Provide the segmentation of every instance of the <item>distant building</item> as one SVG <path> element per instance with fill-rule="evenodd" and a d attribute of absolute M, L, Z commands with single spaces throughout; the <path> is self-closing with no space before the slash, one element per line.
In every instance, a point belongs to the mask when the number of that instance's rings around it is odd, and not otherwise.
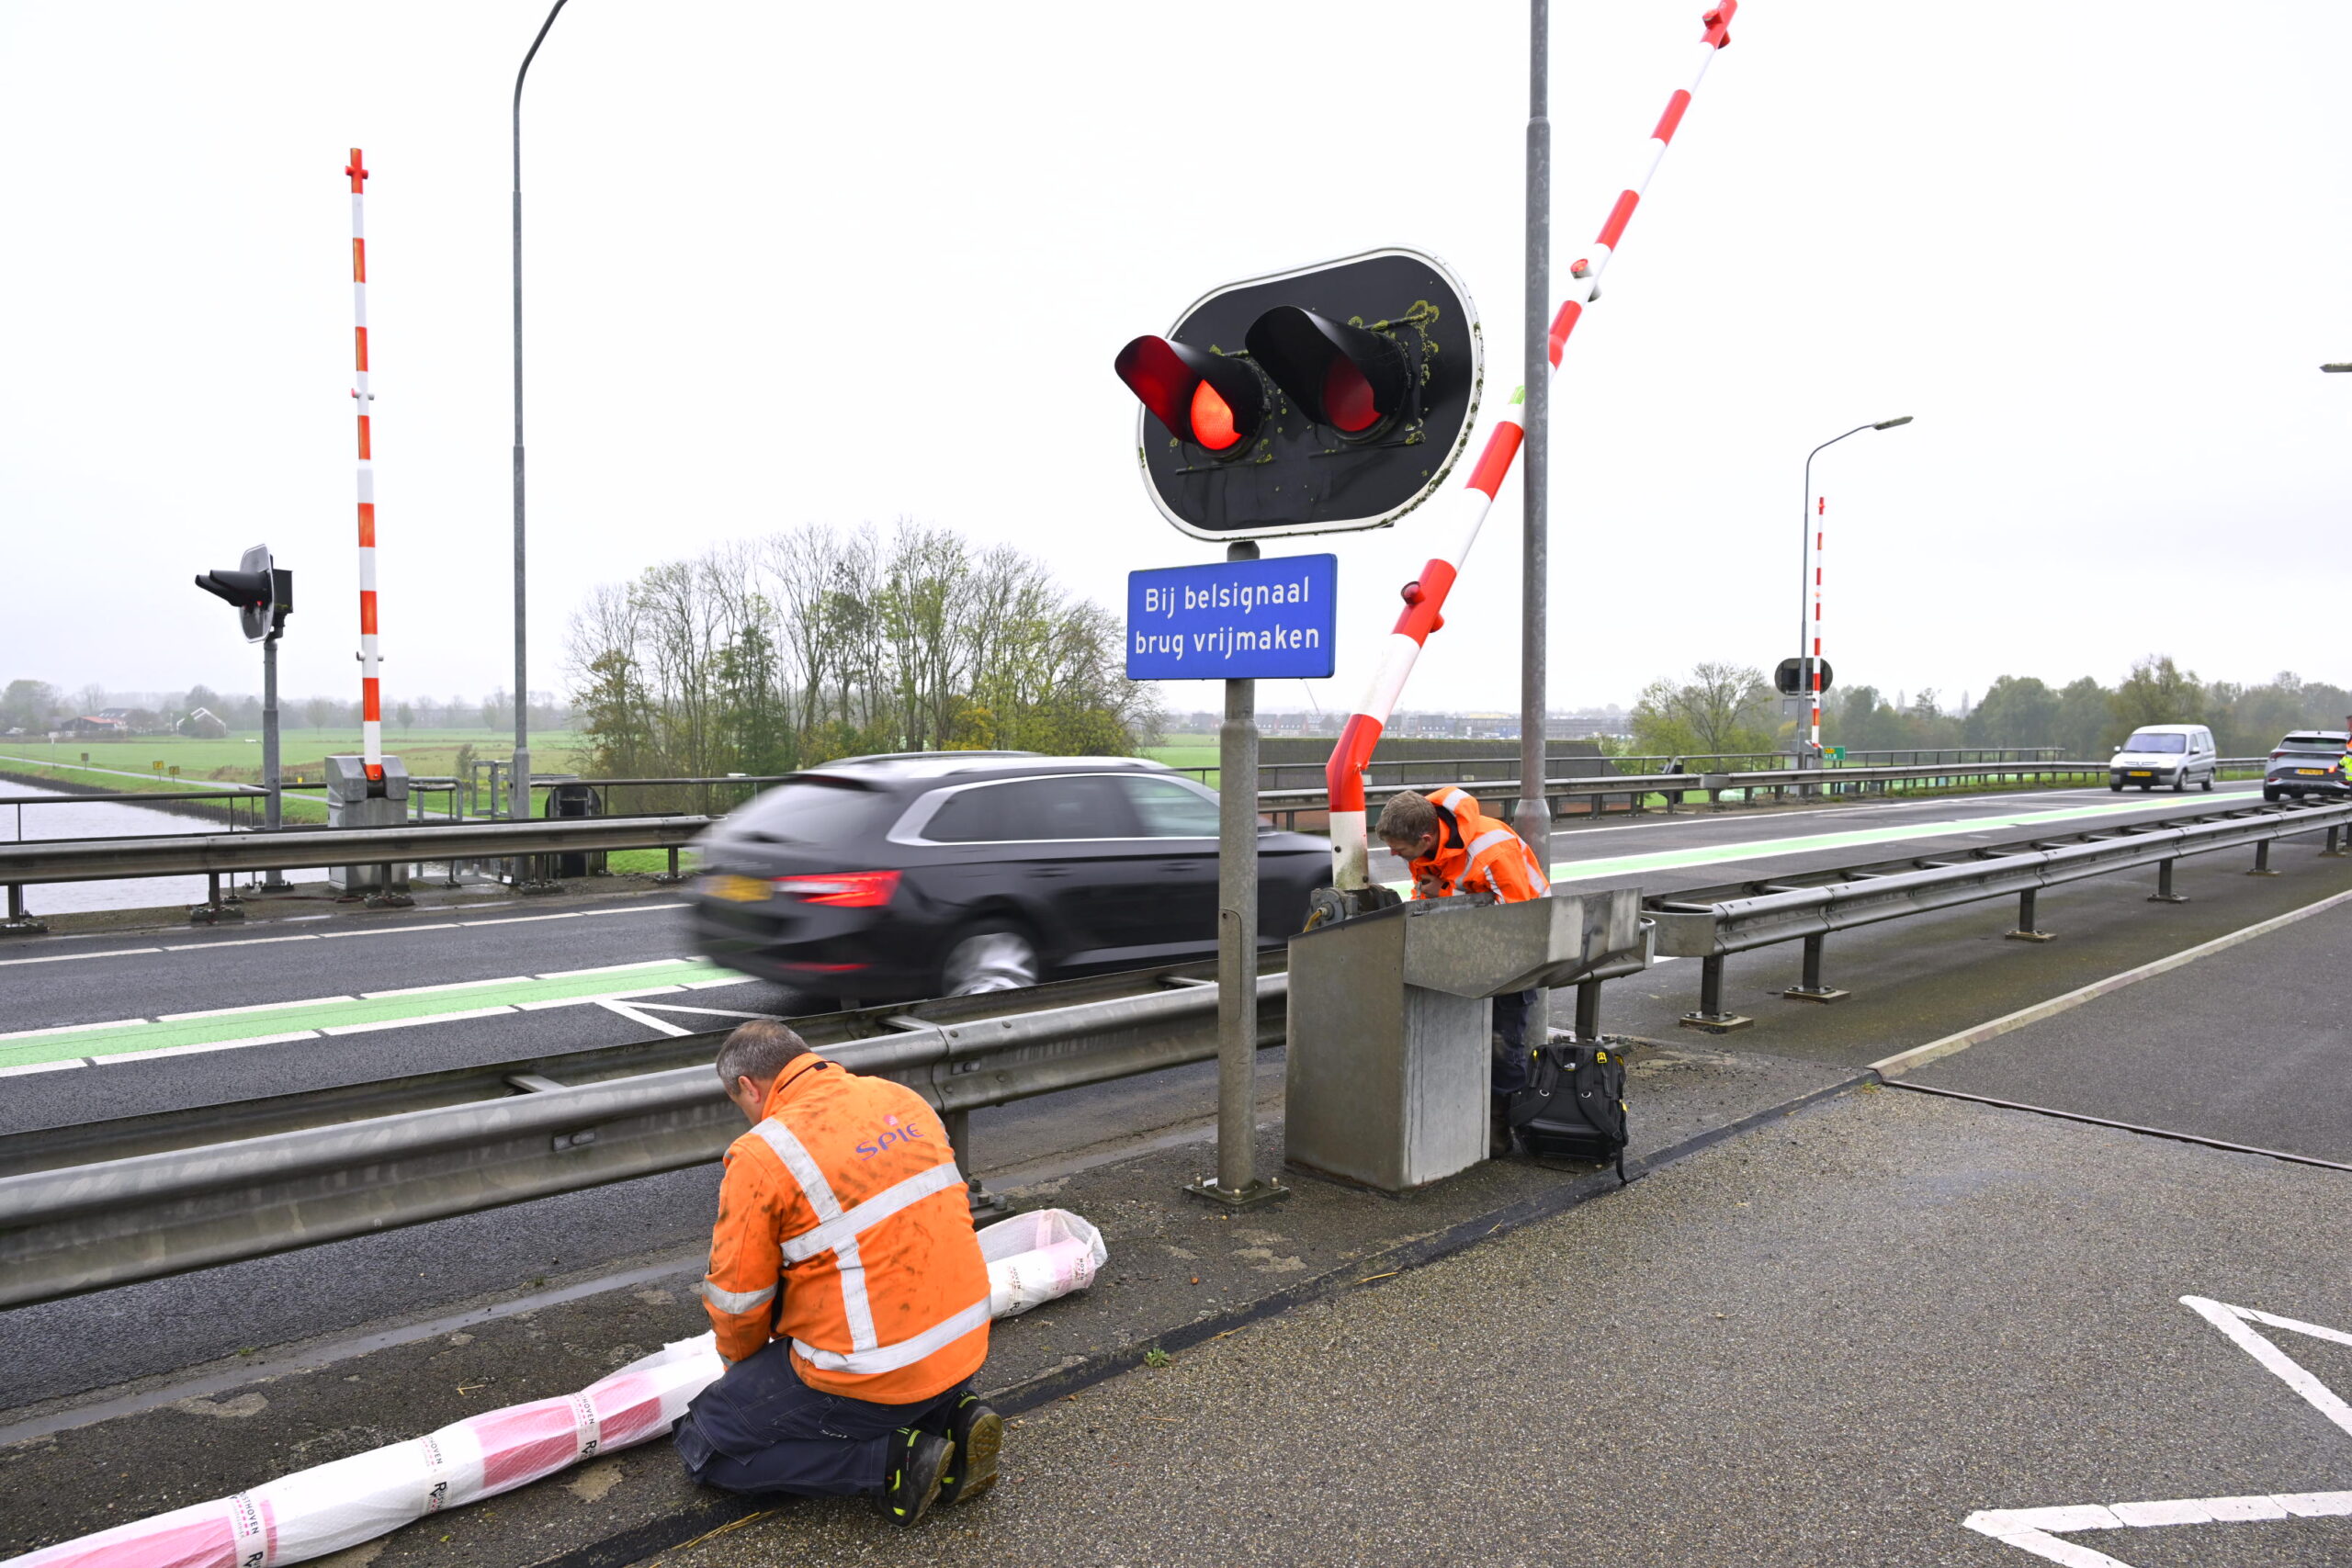
<path fill-rule="evenodd" d="M 121 738 L 130 734 L 130 725 L 119 710 L 108 710 L 98 715 L 76 716 L 66 721 L 62 730 L 67 734 L 105 738 Z"/>
<path fill-rule="evenodd" d="M 207 708 L 198 707 L 187 715 L 175 728 L 184 733 L 208 739 L 220 739 L 227 736 L 229 728 L 225 721 Z"/>

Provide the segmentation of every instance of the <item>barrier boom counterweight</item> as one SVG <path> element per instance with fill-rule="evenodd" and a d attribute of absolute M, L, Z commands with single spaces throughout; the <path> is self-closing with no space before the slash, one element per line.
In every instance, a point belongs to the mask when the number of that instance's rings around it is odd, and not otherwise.
<path fill-rule="evenodd" d="M 1524 439 L 1521 392 L 1493 428 L 1466 485 L 1456 493 L 1452 547 L 1428 561 L 1419 577 L 1401 591 L 1405 603 L 1363 703 L 1347 721 L 1327 766 L 1335 887 L 1346 893 L 1370 886 L 1363 773 L 1428 636 L 1442 626 L 1444 602 Z M 1726 0 L 1703 16 L 1702 53 L 1690 88 L 1675 91 L 1650 138 L 1647 164 L 1637 181 L 1620 192 L 1589 254 L 1570 268 L 1576 286 L 1553 320 L 1549 335 L 1551 369 L 1556 375 L 1567 339 L 1599 291 L 1600 281 L 1715 53 L 1727 43 L 1738 0 Z M 1540 782 L 1524 786 L 1542 793 Z"/>
<path fill-rule="evenodd" d="M 363 748 L 365 774 L 370 781 L 383 778 L 378 631 L 378 599 L 375 565 L 376 526 L 372 468 L 368 342 L 366 303 L 366 262 L 364 223 L 364 185 L 368 175 L 360 148 L 353 148 L 345 172 L 350 178 L 352 214 L 352 254 L 355 316 L 355 382 L 353 391 L 356 418 L 356 503 L 360 637 L 359 659 L 362 667 Z"/>

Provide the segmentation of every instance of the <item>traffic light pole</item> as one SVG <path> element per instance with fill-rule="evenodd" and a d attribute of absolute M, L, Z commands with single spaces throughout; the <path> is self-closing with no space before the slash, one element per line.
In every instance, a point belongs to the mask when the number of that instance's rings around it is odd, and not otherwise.
<path fill-rule="evenodd" d="M 1364 891 L 1370 886 L 1363 772 L 1428 637 L 1442 625 L 1443 603 L 1521 446 L 1525 431 L 1524 388 L 1495 426 L 1465 486 L 1456 493 L 1453 547 L 1425 563 L 1421 575 L 1401 591 L 1406 607 L 1392 630 L 1364 700 L 1347 721 L 1326 768 L 1335 887 L 1343 894 Z M 1702 53 L 1690 88 L 1674 92 L 1648 142 L 1648 164 L 1636 183 L 1620 192 L 1588 257 L 1571 265 L 1576 287 L 1552 320 L 1539 383 L 1556 372 L 1567 340 L 1587 307 L 1598 298 L 1600 279 L 1713 59 L 1726 43 L 1738 0 L 1723 0 L 1703 17 Z"/>
<path fill-rule="evenodd" d="M 524 394 L 521 152 L 520 109 L 525 79 L 533 59 L 567 0 L 556 0 L 518 70 L 513 103 L 513 179 L 512 209 L 514 434 L 512 459 L 514 691 L 514 788 L 510 790 L 510 815 L 518 819 L 529 818 L 531 806 L 527 686 Z"/>
<path fill-rule="evenodd" d="M 1258 818 L 1259 731 L 1255 722 L 1255 680 L 1225 680 L 1225 716 L 1219 734 L 1218 982 L 1218 1127 L 1216 1176 L 1192 1182 L 1187 1190 L 1214 1201 L 1239 1208 L 1288 1195 L 1286 1186 L 1256 1178 L 1254 1159 L 1260 918 Z M 1255 560 L 1261 554 L 1255 541 L 1237 541 L 1227 545 L 1227 560 Z"/>
<path fill-rule="evenodd" d="M 266 793 L 265 804 L 265 828 L 276 833 L 282 828 L 282 785 L 277 686 L 277 634 L 274 631 L 264 639 L 263 752 L 263 782 Z M 262 886 L 265 890 L 278 890 L 290 886 L 280 870 L 274 867 L 266 873 Z"/>
<path fill-rule="evenodd" d="M 1550 137 L 1548 116 L 1548 0 L 1530 0 L 1530 107 L 1525 152 L 1525 276 L 1523 333 L 1525 405 L 1523 511 L 1521 789 L 1514 827 L 1542 864 L 1548 866 L 1549 807 L 1544 786 L 1548 773 L 1547 742 L 1549 333 L 1543 324 L 1551 297 L 1549 271 Z M 1533 1039 L 1542 1040 L 1548 1023 L 1540 990 L 1527 1023 Z"/>

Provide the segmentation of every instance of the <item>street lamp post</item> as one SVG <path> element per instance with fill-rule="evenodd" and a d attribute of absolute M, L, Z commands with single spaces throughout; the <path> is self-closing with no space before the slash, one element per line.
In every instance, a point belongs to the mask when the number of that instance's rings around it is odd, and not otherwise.
<path fill-rule="evenodd" d="M 514 687 L 514 742 L 510 795 L 510 817 L 528 818 L 531 806 L 527 685 L 525 469 L 521 152 L 520 112 L 524 83 L 533 59 L 567 0 L 556 0 L 518 70 L 513 103 L 513 178 L 512 218 L 514 434 L 513 451 L 513 539 Z"/>
<path fill-rule="evenodd" d="M 1809 703 L 1811 718 L 1808 739 L 1797 745 L 1797 767 L 1820 766 L 1819 692 L 1821 645 L 1817 624 L 1808 637 L 1808 618 L 1817 623 L 1819 615 L 1817 570 L 1813 559 L 1816 540 L 1814 497 L 1809 472 L 1815 457 L 1828 446 L 1867 430 L 1886 430 L 1912 423 L 1913 416 L 1905 415 L 1856 427 L 1817 446 L 1809 453 L 1804 464 L 1804 493 L 1802 510 L 1799 670 L 1801 700 Z M 1808 615 L 1808 599 L 1813 603 Z"/>

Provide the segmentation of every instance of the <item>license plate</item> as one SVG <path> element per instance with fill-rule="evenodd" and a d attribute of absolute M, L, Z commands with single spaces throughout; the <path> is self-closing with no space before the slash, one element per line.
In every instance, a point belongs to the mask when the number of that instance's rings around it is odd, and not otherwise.
<path fill-rule="evenodd" d="M 2294 771 L 2299 776 L 2327 776 L 2328 770 L 2306 768 L 2299 768 Z"/>
<path fill-rule="evenodd" d="M 2144 770 L 2130 771 L 2127 775 L 2132 778 L 2148 778 L 2153 776 L 2152 771 Z"/>
<path fill-rule="evenodd" d="M 764 880 L 745 876 L 723 875 L 706 878 L 703 890 L 711 897 L 733 902 L 763 901 L 770 896 L 771 887 Z"/>

